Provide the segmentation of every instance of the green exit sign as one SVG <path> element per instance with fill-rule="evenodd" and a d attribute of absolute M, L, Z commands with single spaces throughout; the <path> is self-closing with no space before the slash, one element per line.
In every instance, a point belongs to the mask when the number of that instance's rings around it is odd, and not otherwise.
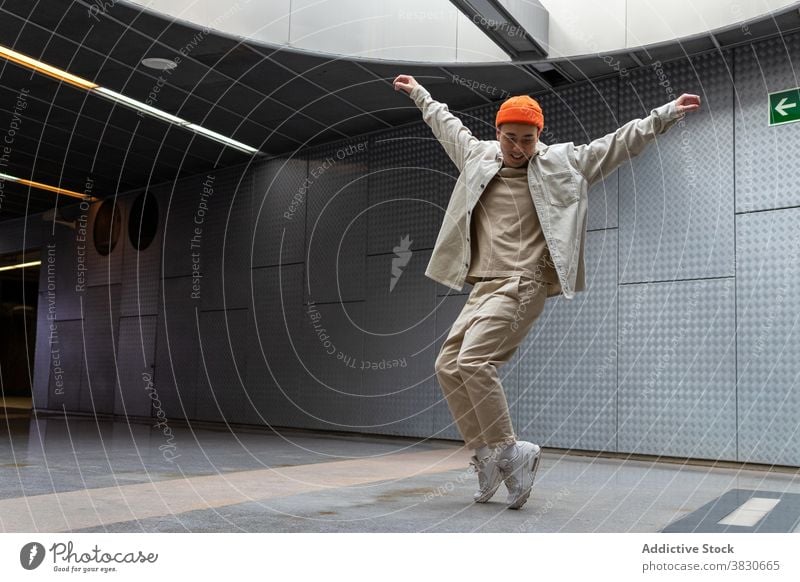
<path fill-rule="evenodd" d="M 794 88 L 769 94 L 769 125 L 772 126 L 791 122 L 800 121 L 800 88 Z"/>

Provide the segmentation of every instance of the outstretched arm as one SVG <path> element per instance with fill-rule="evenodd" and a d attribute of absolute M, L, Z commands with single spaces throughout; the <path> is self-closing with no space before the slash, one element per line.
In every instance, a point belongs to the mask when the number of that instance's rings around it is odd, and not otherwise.
<path fill-rule="evenodd" d="M 407 75 L 400 75 L 394 79 L 394 90 L 402 91 L 409 95 L 422 112 L 423 119 L 431 128 L 434 135 L 440 143 L 459 170 L 463 170 L 469 151 L 479 140 L 472 135 L 470 130 L 454 115 L 450 113 L 447 105 L 433 100 L 428 91 L 411 76 Z"/>
<path fill-rule="evenodd" d="M 682 94 L 679 98 L 652 110 L 649 116 L 642 119 L 633 120 L 625 124 L 615 131 L 584 145 L 577 146 L 573 149 L 578 170 L 583 174 L 591 185 L 605 177 L 627 160 L 641 153 L 649 143 L 653 141 L 657 135 L 665 132 L 688 113 L 700 108 L 700 96 L 689 94 Z"/>

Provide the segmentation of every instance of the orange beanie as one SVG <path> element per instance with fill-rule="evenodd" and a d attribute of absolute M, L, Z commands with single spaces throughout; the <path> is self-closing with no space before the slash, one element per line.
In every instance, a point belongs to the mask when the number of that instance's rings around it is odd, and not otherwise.
<path fill-rule="evenodd" d="M 540 106 L 537 101 L 526 95 L 517 96 L 511 97 L 502 103 L 496 117 L 496 127 L 498 127 L 503 123 L 519 123 L 537 126 L 541 132 L 543 125 L 543 114 Z"/>

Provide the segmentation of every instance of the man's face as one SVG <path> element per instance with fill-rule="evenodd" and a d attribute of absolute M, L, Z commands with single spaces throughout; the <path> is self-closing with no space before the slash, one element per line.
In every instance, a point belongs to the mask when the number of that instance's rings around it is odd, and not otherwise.
<path fill-rule="evenodd" d="M 504 165 L 512 167 L 521 167 L 527 164 L 536 150 L 536 146 L 538 139 L 538 127 L 532 125 L 519 123 L 503 123 L 496 131 L 497 139 L 500 143 Z"/>

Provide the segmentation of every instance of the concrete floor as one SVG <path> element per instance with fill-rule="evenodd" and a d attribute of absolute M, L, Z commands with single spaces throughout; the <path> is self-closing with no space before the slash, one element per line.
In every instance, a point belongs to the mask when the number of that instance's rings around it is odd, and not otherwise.
<path fill-rule="evenodd" d="M 477 478 L 467 472 L 468 452 L 454 442 L 281 430 L 279 434 L 257 429 L 171 425 L 173 436 L 168 442 L 162 430 L 145 424 L 103 421 L 85 417 L 31 416 L 24 403 L 7 401 L 0 415 L 0 532 L 591 532 L 657 532 L 734 489 L 787 494 L 800 492 L 800 473 L 736 467 L 714 468 L 705 465 L 582 456 L 545 449 L 533 494 L 520 512 L 503 508 L 504 486 L 490 503 L 480 505 L 470 502 Z"/>

